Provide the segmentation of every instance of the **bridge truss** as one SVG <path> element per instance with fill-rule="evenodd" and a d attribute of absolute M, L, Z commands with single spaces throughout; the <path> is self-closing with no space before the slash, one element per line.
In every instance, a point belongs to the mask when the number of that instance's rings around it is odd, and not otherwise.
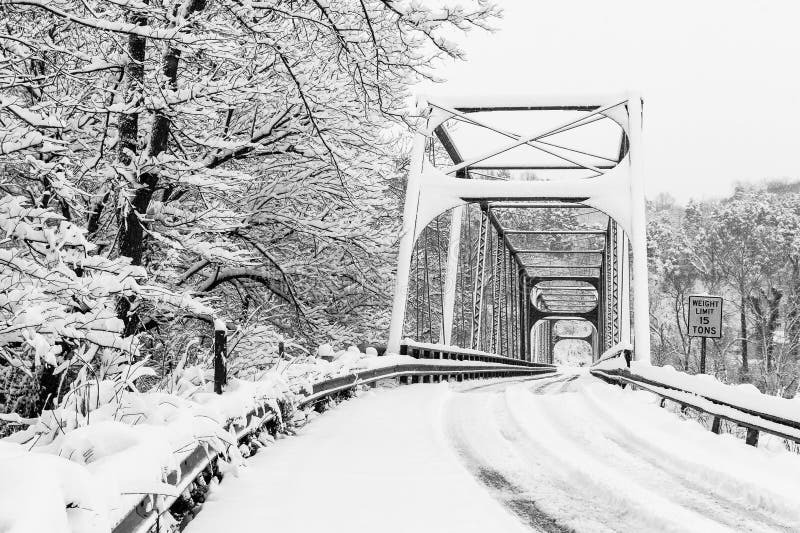
<path fill-rule="evenodd" d="M 453 99 L 422 100 L 418 107 L 427 122 L 415 136 L 407 185 L 388 350 L 398 352 L 403 337 L 495 353 L 519 359 L 552 362 L 555 343 L 561 339 L 584 339 L 590 343 L 594 356 L 619 343 L 633 343 L 635 359 L 649 359 L 645 209 L 641 165 L 642 100 L 638 97 L 612 96 L 578 102 L 555 98 L 470 102 Z M 582 334 L 566 322 L 584 323 Z"/>

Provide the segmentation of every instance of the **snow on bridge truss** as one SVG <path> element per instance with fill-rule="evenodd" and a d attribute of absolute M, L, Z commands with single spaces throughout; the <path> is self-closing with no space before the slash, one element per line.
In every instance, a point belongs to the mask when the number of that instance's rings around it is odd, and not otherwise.
<path fill-rule="evenodd" d="M 553 325 L 570 319 L 591 324 L 590 334 L 583 337 L 592 345 L 593 358 L 617 343 L 635 341 L 635 359 L 649 360 L 645 206 L 641 154 L 642 99 L 628 96 L 603 96 L 579 99 L 553 98 L 471 101 L 455 99 L 431 99 L 418 103 L 426 124 L 415 136 L 407 187 L 388 350 L 399 351 L 402 337 L 472 348 L 524 359 L 552 362 L 555 343 L 560 339 L 576 339 L 575 334 Z"/>

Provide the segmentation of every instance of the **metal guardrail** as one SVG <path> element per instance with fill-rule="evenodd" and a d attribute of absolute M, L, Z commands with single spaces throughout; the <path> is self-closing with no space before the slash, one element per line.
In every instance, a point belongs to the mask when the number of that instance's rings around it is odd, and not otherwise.
<path fill-rule="evenodd" d="M 443 359 L 441 364 L 414 363 L 400 364 L 355 372 L 313 384 L 313 390 L 299 401 L 298 407 L 308 407 L 322 400 L 362 385 L 373 384 L 381 380 L 398 379 L 400 383 L 435 382 L 441 381 L 505 377 L 554 373 L 557 369 L 552 365 L 513 360 L 524 365 L 505 363 L 509 358 L 487 354 L 462 353 L 460 359 L 458 352 L 451 350 L 436 351 L 437 358 L 429 349 L 417 354 L 413 348 L 410 354 L 423 359 Z M 204 500 L 204 491 L 196 490 L 199 503 L 194 503 L 182 497 L 146 495 L 113 527 L 113 533 L 141 533 L 162 532 L 162 526 L 171 521 L 165 516 L 177 507 L 186 514 L 180 522 L 184 525 L 195 516 Z M 175 486 L 178 493 L 183 495 L 194 488 L 206 486 L 212 476 L 219 476 L 217 465 L 218 455 L 199 446 L 181 461 L 179 476 Z M 253 434 L 275 419 L 276 415 L 265 405 L 261 405 L 247 416 L 243 424 L 235 424 L 238 445 L 247 442 Z M 447 361 L 473 361 L 483 363 L 474 365 L 458 364 L 447 364 Z"/>
<path fill-rule="evenodd" d="M 543 367 L 554 368 L 554 365 L 539 363 L 493 354 L 470 350 L 460 351 L 455 347 L 450 348 L 444 347 L 435 347 L 423 345 L 407 344 L 402 344 L 400 351 L 401 355 L 408 355 L 420 359 L 437 359 L 446 360 L 469 361 L 509 365 L 532 368 L 541 368 Z"/>
<path fill-rule="evenodd" d="M 301 407 L 307 405 L 327 396 L 364 384 L 368 384 L 387 379 L 398 379 L 402 383 L 434 382 L 455 380 L 509 377 L 523 375 L 535 375 L 545 373 L 555 373 L 555 367 L 551 365 L 539 365 L 535 367 L 511 367 L 507 365 L 463 365 L 433 364 L 400 364 L 391 366 L 362 371 L 352 374 L 338 377 L 315 384 L 313 392 L 300 402 Z"/>
<path fill-rule="evenodd" d="M 620 343 L 613 346 L 601 354 L 597 361 L 593 362 L 590 368 L 593 368 L 602 363 L 618 357 L 624 357 L 626 362 L 626 366 L 630 367 L 632 352 L 628 343 Z"/>
<path fill-rule="evenodd" d="M 112 529 L 113 533 L 147 533 L 152 531 L 160 532 L 162 517 L 174 507 L 181 497 L 152 495 L 144 496 Z M 219 455 L 209 451 L 202 446 L 198 446 L 179 463 L 180 476 L 176 476 L 175 488 L 178 494 L 184 494 L 203 475 L 205 483 L 213 476 L 218 475 L 218 469 L 216 463 Z M 228 424 L 227 430 L 233 425 L 236 433 L 237 446 L 248 439 L 253 433 L 262 428 L 276 417 L 275 413 L 270 410 L 266 404 L 262 404 L 248 414 L 243 424 Z"/>
<path fill-rule="evenodd" d="M 680 404 L 683 409 L 690 408 L 713 417 L 711 431 L 720 434 L 720 421 L 725 420 L 747 429 L 745 443 L 757 447 L 759 435 L 762 432 L 795 442 L 800 444 L 800 421 L 785 419 L 766 413 L 755 411 L 746 407 L 662 383 L 637 375 L 626 369 L 591 369 L 591 374 L 609 383 L 624 387 L 628 385 L 650 392 L 662 398 L 661 405 L 667 400 Z"/>

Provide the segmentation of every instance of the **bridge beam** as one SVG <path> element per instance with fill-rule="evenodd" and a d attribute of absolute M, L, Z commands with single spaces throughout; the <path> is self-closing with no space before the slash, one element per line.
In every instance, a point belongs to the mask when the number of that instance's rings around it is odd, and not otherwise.
<path fill-rule="evenodd" d="M 455 306 L 456 285 L 458 273 L 459 258 L 461 246 L 461 235 L 464 206 L 458 206 L 452 210 L 448 244 L 447 265 L 443 298 L 442 321 L 442 329 L 440 338 L 443 339 L 444 344 L 450 345 L 452 340 L 454 312 Z"/>
<path fill-rule="evenodd" d="M 641 98 L 629 98 L 628 104 L 630 148 L 627 153 L 631 161 L 631 173 L 633 177 L 631 181 L 631 223 L 632 229 L 630 237 L 633 259 L 633 277 L 634 355 L 636 360 L 650 362 L 650 355 L 647 248 L 646 239 L 646 215 L 642 139 L 642 126 L 643 102 Z"/>
<path fill-rule="evenodd" d="M 387 350 L 392 353 L 400 353 L 401 338 L 403 330 L 408 293 L 408 288 L 412 255 L 417 233 L 417 225 L 420 191 L 420 180 L 422 171 L 426 138 L 425 134 L 418 132 L 415 136 L 410 161 L 410 166 L 406 189 L 402 226 L 398 248 L 398 257 L 390 328 L 387 346 Z"/>

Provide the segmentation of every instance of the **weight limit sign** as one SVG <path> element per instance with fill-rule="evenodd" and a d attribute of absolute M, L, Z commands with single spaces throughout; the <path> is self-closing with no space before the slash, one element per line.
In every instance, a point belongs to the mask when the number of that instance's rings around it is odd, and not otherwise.
<path fill-rule="evenodd" d="M 712 338 L 721 338 L 722 334 L 722 316 L 723 298 L 716 296 L 694 295 L 689 297 L 689 311 L 688 328 L 689 336 L 693 337 Z"/>

